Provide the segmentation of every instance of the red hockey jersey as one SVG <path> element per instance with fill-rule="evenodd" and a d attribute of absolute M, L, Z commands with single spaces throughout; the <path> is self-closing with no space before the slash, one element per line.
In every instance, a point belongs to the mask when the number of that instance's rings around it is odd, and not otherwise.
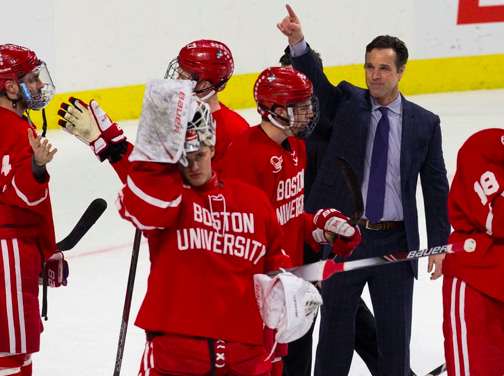
<path fill-rule="evenodd" d="M 221 187 L 215 175 L 204 187 L 192 188 L 183 184 L 178 165 L 143 162 L 131 162 L 125 186 L 121 192 L 118 201 L 121 216 L 130 221 L 147 234 L 149 243 L 151 266 L 147 291 L 135 324 L 148 331 L 177 333 L 182 335 L 216 339 L 259 345 L 263 342 L 263 323 L 256 303 L 252 275 L 290 266 L 290 259 L 281 250 L 281 231 L 272 208 L 262 191 L 235 179 L 223 180 Z"/>
<path fill-rule="evenodd" d="M 451 188 L 448 201 L 450 222 L 454 230 L 450 237 L 450 242 L 456 242 L 463 241 L 468 238 L 474 238 L 477 243 L 475 253 L 460 253 L 447 255 L 443 263 L 443 274 L 461 279 L 477 290 L 500 301 L 504 301 L 504 158 L 504 129 L 488 129 L 476 133 L 467 140 L 458 153 L 457 170 Z"/>
<path fill-rule="evenodd" d="M 39 339 L 42 328 L 38 306 L 38 278 L 41 268 L 41 250 L 45 259 L 49 258 L 56 250 L 53 220 L 48 184 L 50 177 L 46 174 L 43 182 L 38 182 L 33 176 L 31 162 L 33 152 L 29 143 L 27 130 L 34 131 L 27 120 L 20 117 L 15 113 L 0 106 L 0 125 L 2 134 L 0 138 L 0 159 L 1 163 L 0 178 L 0 250 L 1 254 L 0 261 L 0 353 L 32 353 L 39 350 Z"/>
<path fill-rule="evenodd" d="M 231 143 L 244 131 L 250 127 L 246 120 L 236 112 L 227 108 L 224 104 L 220 103 L 220 109 L 212 113 L 212 115 L 216 123 L 216 135 L 215 154 L 212 160 L 212 168 L 217 174 L 217 176 L 221 176 L 222 162 L 226 151 Z"/>
<path fill-rule="evenodd" d="M 304 141 L 293 137 L 288 137 L 286 141 L 290 147 L 290 151 L 279 145 L 266 134 L 260 127 L 256 126 L 245 131 L 227 150 L 223 170 L 224 177 L 236 178 L 258 187 L 265 192 L 275 211 L 279 222 L 285 235 L 282 246 L 289 255 L 294 266 L 303 265 L 303 241 L 307 242 L 315 249 L 319 250 L 319 246 L 313 239 L 311 234 L 315 227 L 313 223 L 313 215 L 304 212 L 304 172 L 306 165 L 306 153 Z"/>

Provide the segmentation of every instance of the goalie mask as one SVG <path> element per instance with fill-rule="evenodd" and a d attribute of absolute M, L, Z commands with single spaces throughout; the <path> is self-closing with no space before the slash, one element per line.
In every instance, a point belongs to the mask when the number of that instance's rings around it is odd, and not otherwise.
<path fill-rule="evenodd" d="M 233 74 L 234 66 L 234 62 L 231 52 L 227 46 L 221 42 L 210 40 L 198 40 L 187 45 L 180 50 L 178 57 L 171 61 L 166 71 L 165 78 L 178 79 L 189 79 L 199 83 L 207 80 L 211 86 L 205 89 L 193 91 L 197 94 L 208 93 L 202 100 L 206 99 L 225 88 L 227 82 Z"/>
<path fill-rule="evenodd" d="M 21 89 L 21 93 L 19 98 L 9 98 L 7 93 L 4 94 L 6 98 L 10 100 L 15 108 L 19 100 L 24 100 L 28 109 L 40 110 L 47 106 L 47 105 L 53 97 L 55 92 L 55 87 L 46 65 L 43 61 L 39 60 L 34 52 L 24 47 L 12 44 L 0 45 L 0 89 L 5 92 L 4 83 L 9 80 L 15 81 Z"/>
<path fill-rule="evenodd" d="M 211 114 L 209 105 L 199 100 L 197 100 L 190 105 L 196 106 L 194 115 L 191 121 L 188 122 L 184 146 L 185 153 L 189 153 L 198 151 L 203 146 L 213 147 L 215 144 L 215 122 Z"/>
<path fill-rule="evenodd" d="M 254 98 L 257 104 L 257 109 L 263 118 L 268 120 L 277 127 L 285 131 L 288 136 L 295 136 L 299 138 L 305 138 L 309 136 L 317 123 L 319 115 L 318 102 L 317 98 L 313 94 L 313 88 L 309 79 L 303 74 L 291 68 L 275 67 L 271 67 L 262 72 L 259 76 L 254 86 Z M 279 107 L 283 107 L 287 112 L 287 117 L 283 117 L 274 111 Z"/>

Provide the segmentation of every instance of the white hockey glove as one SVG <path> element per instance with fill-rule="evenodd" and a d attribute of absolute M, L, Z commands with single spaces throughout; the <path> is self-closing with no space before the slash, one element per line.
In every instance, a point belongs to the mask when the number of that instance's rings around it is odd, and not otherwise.
<path fill-rule="evenodd" d="M 180 163 L 187 166 L 184 150 L 184 145 L 188 121 L 192 120 L 197 108 L 196 100 L 193 96 L 193 90 L 194 82 L 187 80 L 149 79 L 146 85 L 138 131 L 134 149 L 130 157 L 130 161 L 147 161 L 165 163 Z"/>
<path fill-rule="evenodd" d="M 319 306 L 322 305 L 322 299 L 317 289 L 310 283 L 293 275 L 292 273 L 284 272 L 277 275 L 273 278 L 263 274 L 258 274 L 254 275 L 255 294 L 263 321 L 267 327 L 278 330 L 275 337 L 276 342 L 281 343 L 289 343 L 303 336 L 310 328 L 317 313 Z"/>
<path fill-rule="evenodd" d="M 70 104 L 63 102 L 58 113 L 64 120 L 59 119 L 58 123 L 66 131 L 72 134 L 91 147 L 96 156 L 102 161 L 108 158 L 115 150 L 114 145 L 118 145 L 126 140 L 122 130 L 117 123 L 113 123 L 107 114 L 101 108 L 94 99 L 88 105 L 76 98 L 70 96 L 69 100 Z"/>

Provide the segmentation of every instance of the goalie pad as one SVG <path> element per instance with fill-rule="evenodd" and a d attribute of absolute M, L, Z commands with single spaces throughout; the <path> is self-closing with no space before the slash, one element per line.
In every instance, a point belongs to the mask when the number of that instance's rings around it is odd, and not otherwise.
<path fill-rule="evenodd" d="M 284 272 L 277 275 L 273 278 L 263 274 L 258 274 L 254 275 L 254 282 L 256 297 L 261 315 L 262 319 L 266 326 L 272 329 L 277 329 L 275 340 L 279 343 L 289 343 L 303 336 L 310 328 L 317 313 L 319 307 L 322 303 L 322 299 L 317 289 L 310 283 L 293 275 L 292 273 Z"/>
<path fill-rule="evenodd" d="M 187 167 L 184 150 L 184 144 L 188 121 L 193 119 L 197 106 L 196 100 L 192 94 L 194 82 L 186 80 L 149 79 L 146 85 L 138 131 L 134 149 L 128 160 L 133 161 L 144 161 L 164 163 L 175 163 L 180 162 Z"/>

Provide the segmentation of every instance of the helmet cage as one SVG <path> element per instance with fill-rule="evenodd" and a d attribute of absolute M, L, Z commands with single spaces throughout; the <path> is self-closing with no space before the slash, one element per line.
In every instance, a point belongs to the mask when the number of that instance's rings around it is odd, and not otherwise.
<path fill-rule="evenodd" d="M 206 81 L 210 82 L 210 86 L 203 89 L 193 91 L 195 94 L 208 93 L 204 98 L 200 98 L 203 100 L 207 99 L 219 91 L 222 90 L 229 79 L 225 79 L 213 84 L 210 80 L 206 79 L 202 79 L 200 80 L 198 75 L 190 72 L 180 65 L 178 56 L 170 62 L 165 74 L 164 79 L 189 80 L 194 81 L 198 84 L 200 82 Z"/>
<path fill-rule="evenodd" d="M 289 136 L 294 136 L 301 139 L 309 137 L 313 131 L 319 119 L 319 105 L 318 98 L 314 95 L 312 95 L 304 101 L 310 100 L 310 104 L 301 106 L 299 105 L 303 102 L 288 103 L 286 107 L 287 113 L 287 117 L 284 117 L 276 113 L 275 110 L 278 107 L 283 107 L 279 104 L 272 105 L 271 109 L 258 101 L 258 111 L 267 113 L 266 117 L 272 124 L 281 129 Z M 307 122 L 299 119 L 300 114 L 299 113 L 300 110 L 307 111 L 307 110 L 311 111 L 311 116 Z M 277 119 L 282 121 L 285 124 L 280 124 Z"/>
<path fill-rule="evenodd" d="M 26 74 L 18 76 L 19 83 L 22 93 L 23 98 L 27 101 L 27 109 L 40 110 L 46 107 L 55 94 L 55 88 L 50 74 L 44 61 L 39 60 L 37 66 L 30 72 Z M 39 87 L 42 83 L 43 87 Z"/>
<path fill-rule="evenodd" d="M 196 104 L 197 106 L 196 111 L 191 121 L 188 122 L 184 146 L 185 153 L 197 152 L 203 146 L 213 147 L 215 144 L 215 122 L 211 114 L 210 107 L 205 103 L 198 100 Z"/>

